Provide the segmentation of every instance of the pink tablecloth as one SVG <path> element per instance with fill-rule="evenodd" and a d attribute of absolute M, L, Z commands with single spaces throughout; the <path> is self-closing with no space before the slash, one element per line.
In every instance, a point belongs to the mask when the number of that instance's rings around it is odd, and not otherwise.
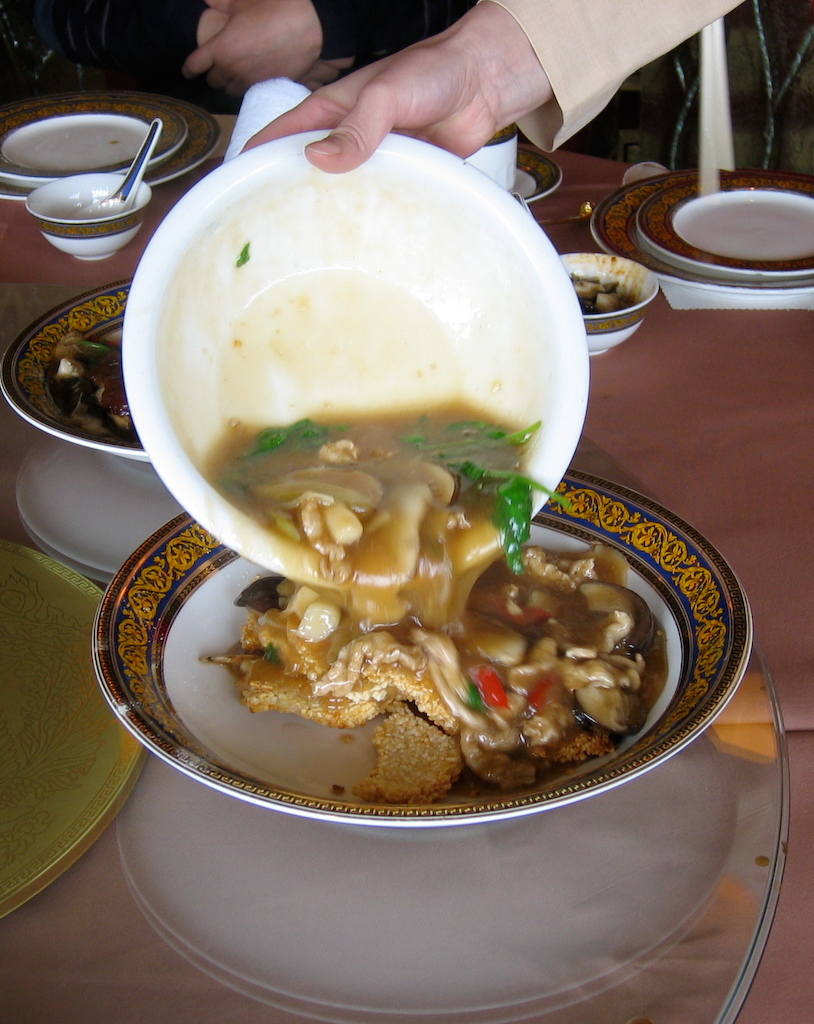
<path fill-rule="evenodd" d="M 792 776 L 792 810 L 789 860 L 775 924 L 739 1024 L 809 1024 L 814 1006 L 814 978 L 806 966 L 814 955 L 812 876 L 814 868 L 814 702 L 811 697 L 814 668 L 811 529 L 814 500 L 814 312 L 674 311 L 660 295 L 639 332 L 620 348 L 594 359 L 586 434 L 662 502 L 705 534 L 725 555 L 744 584 L 754 608 L 757 637 L 775 679 L 789 735 Z M 29 903 L 0 922 L 0 990 L 12 1021 L 113 1021 L 128 994 L 138 994 L 139 1020 L 254 1023 L 265 1020 L 263 1008 L 212 984 L 163 946 L 130 905 L 122 881 L 103 869 L 115 854 L 115 834 L 110 829 L 80 862 Z M 0 201 L 0 282 L 54 284 L 82 289 L 129 276 L 156 222 L 201 171 L 160 188 L 139 240 L 112 260 L 85 265 L 55 252 L 41 239 L 19 204 Z M 556 157 L 565 174 L 560 189 L 532 207 L 539 220 L 576 213 L 582 200 L 598 200 L 621 183 L 623 165 L 563 152 Z M 16 465 L 35 432 L 2 409 L 6 536 L 15 530 L 10 490 Z M 574 223 L 550 227 L 550 235 L 561 252 L 595 249 L 588 225 Z M 60 951 L 66 942 L 72 944 L 71 975 L 60 976 Z M 45 992 L 38 983 L 39 964 L 53 985 Z M 161 1002 L 161 994 L 172 988 L 172 1008 Z M 103 956 L 107 974 L 100 975 L 94 964 Z"/>

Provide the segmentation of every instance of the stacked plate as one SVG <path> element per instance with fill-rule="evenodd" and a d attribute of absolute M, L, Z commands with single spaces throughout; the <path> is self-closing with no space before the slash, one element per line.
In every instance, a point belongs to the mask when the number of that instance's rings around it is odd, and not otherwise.
<path fill-rule="evenodd" d="M 595 209 L 590 228 L 601 249 L 638 261 L 657 273 L 664 282 L 691 282 L 699 289 L 726 291 L 788 295 L 814 290 L 814 176 L 775 171 L 743 170 L 721 173 L 720 192 L 700 198 L 698 191 L 698 172 L 692 169 L 659 175 L 627 185 L 605 198 Z"/>
<path fill-rule="evenodd" d="M 180 508 L 158 478 L 136 436 L 118 437 L 101 431 L 85 419 L 78 422 L 59 406 L 50 387 L 54 347 L 68 331 L 76 331 L 94 341 L 114 346 L 119 343 L 130 283 L 122 281 L 78 296 L 43 315 L 15 338 L 3 357 L 0 387 L 13 411 L 47 435 L 29 449 L 16 479 L 17 512 L 28 535 L 40 549 L 72 570 L 105 584 L 142 539 L 180 512 Z"/>
<path fill-rule="evenodd" d="M 146 175 L 147 183 L 154 185 L 176 178 L 197 166 L 211 155 L 219 140 L 220 131 L 216 121 L 204 111 L 188 103 L 173 98 L 133 92 L 102 92 L 33 97 L 0 107 L 0 198 L 23 200 L 33 188 L 64 176 L 92 171 L 125 170 L 135 155 L 150 122 L 157 117 L 163 121 L 162 136 Z"/>

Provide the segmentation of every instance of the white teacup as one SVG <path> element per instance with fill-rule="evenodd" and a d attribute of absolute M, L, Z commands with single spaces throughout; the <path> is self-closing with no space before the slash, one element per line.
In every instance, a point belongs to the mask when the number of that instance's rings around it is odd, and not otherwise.
<path fill-rule="evenodd" d="M 506 190 L 514 189 L 517 175 L 518 130 L 516 124 L 511 124 L 497 133 L 486 145 L 467 158 L 466 162 L 485 173 Z"/>

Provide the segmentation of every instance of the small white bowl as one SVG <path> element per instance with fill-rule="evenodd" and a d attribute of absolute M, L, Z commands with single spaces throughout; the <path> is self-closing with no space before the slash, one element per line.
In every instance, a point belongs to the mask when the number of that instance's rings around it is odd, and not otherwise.
<path fill-rule="evenodd" d="M 124 175 L 117 173 L 89 173 L 62 178 L 34 189 L 26 198 L 26 208 L 34 218 L 43 236 L 58 249 L 82 260 L 101 260 L 109 257 L 131 241 L 139 230 L 152 195 L 150 187 L 144 181 L 139 185 L 134 205 L 125 214 L 113 212 L 105 216 L 90 216 L 82 212 L 89 204 L 103 200 L 113 194 L 122 183 Z"/>
<path fill-rule="evenodd" d="M 590 355 L 600 354 L 618 345 L 629 337 L 641 326 L 647 308 L 659 291 L 659 283 L 656 275 L 641 264 L 619 256 L 600 253 L 570 253 L 562 256 L 562 261 L 570 276 L 591 279 L 598 279 L 602 285 L 617 283 L 619 293 L 625 303 L 624 307 L 614 312 L 583 314 Z"/>

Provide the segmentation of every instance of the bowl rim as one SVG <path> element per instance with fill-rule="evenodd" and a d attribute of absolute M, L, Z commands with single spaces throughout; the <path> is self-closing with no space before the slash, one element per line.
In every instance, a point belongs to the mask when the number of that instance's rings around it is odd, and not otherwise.
<path fill-rule="evenodd" d="M 92 225 L 107 226 L 139 214 L 143 214 L 152 197 L 152 189 L 146 181 L 140 182 L 136 195 L 136 201 L 131 208 L 124 212 L 119 211 L 103 217 L 93 217 L 81 218 L 53 216 L 39 211 L 33 207 L 32 202 L 36 204 L 38 192 L 41 200 L 46 189 L 58 193 L 70 181 L 81 178 L 100 177 L 115 178 L 121 183 L 124 179 L 124 175 L 116 172 L 93 172 L 58 179 L 46 183 L 32 190 L 25 198 L 25 208 L 38 223 L 53 224 L 62 226 L 75 225 Z M 139 196 L 143 197 L 140 201 Z"/>

